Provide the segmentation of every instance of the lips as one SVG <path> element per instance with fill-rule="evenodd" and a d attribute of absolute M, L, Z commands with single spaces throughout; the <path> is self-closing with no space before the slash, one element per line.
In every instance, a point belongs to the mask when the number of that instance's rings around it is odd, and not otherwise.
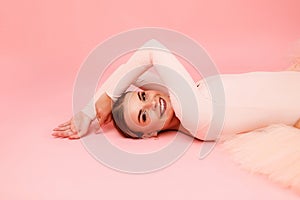
<path fill-rule="evenodd" d="M 165 113 L 167 105 L 165 100 L 163 98 L 159 97 L 160 111 L 160 116 L 161 118 L 164 113 Z"/>

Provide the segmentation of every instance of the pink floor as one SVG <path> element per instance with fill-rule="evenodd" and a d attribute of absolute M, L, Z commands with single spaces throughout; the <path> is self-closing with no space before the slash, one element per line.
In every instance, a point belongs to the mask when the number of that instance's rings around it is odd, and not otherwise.
<path fill-rule="evenodd" d="M 3 2 L 0 8 L 0 64 L 1 68 L 0 79 L 1 103 L 0 178 L 0 199 L 23 199 L 38 200 L 67 199 L 223 199 L 258 199 L 287 200 L 299 199 L 300 196 L 269 181 L 264 177 L 246 172 L 233 163 L 227 154 L 218 147 L 204 160 L 198 160 L 201 143 L 196 140 L 182 158 L 168 167 L 153 173 L 134 175 L 116 171 L 102 165 L 87 152 L 79 140 L 55 139 L 51 136 L 51 130 L 58 124 L 70 118 L 72 114 L 72 93 L 74 81 L 81 64 L 90 51 L 99 43 L 111 36 L 120 32 L 139 27 L 158 27 L 176 30 L 191 37 L 204 46 L 219 68 L 222 73 L 246 72 L 256 70 L 281 70 L 287 67 L 296 41 L 300 39 L 300 4 L 299 0 L 259 1 L 194 1 L 190 0 L 179 3 L 172 1 L 143 1 L 132 0 L 121 3 L 114 1 L 101 2 L 95 1 L 38 1 L 31 0 L 27 1 L 11 1 Z M 136 149 L 143 146 L 150 149 L 157 144 L 162 144 L 170 139 L 171 135 L 162 136 L 159 140 L 139 141 L 128 141 L 111 130 L 107 133 L 115 145 Z"/>

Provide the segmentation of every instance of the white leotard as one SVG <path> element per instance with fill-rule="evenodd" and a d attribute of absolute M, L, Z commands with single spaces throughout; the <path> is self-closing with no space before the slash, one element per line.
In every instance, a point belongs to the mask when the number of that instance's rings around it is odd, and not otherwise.
<path fill-rule="evenodd" d="M 300 115 L 300 73 L 292 71 L 274 72 L 257 72 L 238 74 L 228 74 L 210 77 L 202 80 L 196 84 L 184 67 L 173 54 L 168 51 L 162 44 L 155 40 L 150 40 L 143 45 L 139 50 L 134 53 L 127 63 L 122 65 L 110 76 L 94 97 L 95 101 L 99 96 L 105 92 L 115 101 L 132 83 L 139 87 L 148 83 L 157 83 L 162 84 L 169 89 L 171 102 L 176 115 L 180 120 L 182 125 L 188 130 L 195 130 L 195 124 L 186 110 L 195 108 L 199 110 L 199 119 L 196 133 L 192 133 L 195 137 L 205 140 L 212 140 L 217 139 L 218 134 L 208 135 L 206 134 L 212 118 L 214 105 L 223 106 L 225 113 L 225 117 L 222 131 L 222 135 L 227 135 L 249 131 L 275 123 L 282 123 L 290 125 L 296 122 Z M 225 101 L 212 98 L 207 85 L 213 85 L 217 78 L 221 78 L 223 84 L 225 96 Z M 94 105 L 94 100 L 92 100 L 82 111 L 94 120 L 96 115 Z M 180 87 L 185 84 L 189 87 L 197 102 L 191 105 L 188 98 L 182 98 L 185 94 L 186 87 Z M 170 69 L 176 74 L 180 74 L 183 79 L 182 83 L 175 77 L 170 75 Z M 146 71 L 152 67 L 155 68 L 159 76 L 158 77 Z M 165 50 L 165 51 L 149 48 L 153 47 Z M 180 101 L 183 110 L 181 110 Z M 201 86 L 197 87 L 198 83 Z"/>

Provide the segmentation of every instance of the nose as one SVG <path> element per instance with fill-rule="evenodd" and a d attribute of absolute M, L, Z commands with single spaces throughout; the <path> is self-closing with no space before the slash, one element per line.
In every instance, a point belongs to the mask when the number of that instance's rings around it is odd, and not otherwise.
<path fill-rule="evenodd" d="M 145 108 L 143 109 L 151 109 L 155 110 L 157 105 L 156 100 L 155 102 L 155 98 L 151 98 L 153 99 L 146 101 L 148 102 L 145 102 L 143 107 Z"/>

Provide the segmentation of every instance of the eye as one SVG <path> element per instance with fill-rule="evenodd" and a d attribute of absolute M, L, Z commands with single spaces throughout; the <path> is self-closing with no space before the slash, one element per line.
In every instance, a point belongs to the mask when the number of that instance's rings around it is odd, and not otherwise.
<path fill-rule="evenodd" d="M 142 121 L 145 122 L 146 120 L 146 113 L 145 111 L 142 115 Z"/>
<path fill-rule="evenodd" d="M 138 119 L 139 123 L 143 123 L 141 122 L 145 123 L 147 120 L 147 112 L 145 111 L 140 110 L 138 115 Z"/>
<path fill-rule="evenodd" d="M 142 92 L 141 95 L 143 101 L 145 101 L 146 100 L 146 96 L 145 92 Z"/>

